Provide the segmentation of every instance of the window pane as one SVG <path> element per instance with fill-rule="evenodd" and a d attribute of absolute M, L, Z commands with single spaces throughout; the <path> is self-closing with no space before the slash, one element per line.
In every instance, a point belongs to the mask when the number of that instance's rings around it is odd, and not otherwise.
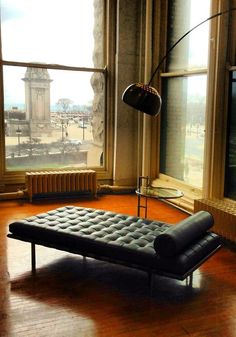
<path fill-rule="evenodd" d="M 4 60 L 24 62 L 45 63 L 71 65 L 85 67 L 104 67 L 103 52 L 103 1 L 99 0 L 48 0 L 1 0 L 1 22 L 2 44 L 2 56 Z M 100 55 L 94 62 L 94 43 L 96 37 L 96 53 Z M 96 29 L 94 32 L 94 9 L 96 5 Z"/>
<path fill-rule="evenodd" d="M 161 168 L 161 172 L 172 177 L 188 183 L 196 187 L 201 187 L 202 183 L 203 163 L 204 140 L 205 120 L 205 108 L 206 86 L 206 74 L 200 76 L 196 76 L 167 79 L 164 83 L 164 96 L 166 99 L 163 106 L 161 118 Z"/>
<path fill-rule="evenodd" d="M 6 170 L 22 170 L 52 168 L 85 167 L 97 167 L 103 164 L 101 161 L 104 143 L 104 113 L 105 79 L 103 73 L 81 72 L 58 70 L 51 70 L 40 68 L 27 68 L 4 66 L 4 102 Z"/>
<path fill-rule="evenodd" d="M 184 70 L 201 67 L 207 67 L 208 51 L 209 22 L 207 22 L 197 28 L 184 38 L 173 50 L 170 54 L 168 60 L 168 71 Z M 169 49 L 183 35 L 192 28 L 207 18 L 210 14 L 210 0 L 173 0 L 171 2 L 169 20 L 170 22 L 168 34 L 169 39 L 168 44 Z"/>
<path fill-rule="evenodd" d="M 228 148 L 226 156 L 226 173 L 225 182 L 226 180 L 225 189 L 225 196 L 236 200 L 236 70 L 232 74 L 231 87 L 230 100 L 229 104 L 230 110 L 229 108 L 228 126 L 229 124 L 228 133 Z"/>

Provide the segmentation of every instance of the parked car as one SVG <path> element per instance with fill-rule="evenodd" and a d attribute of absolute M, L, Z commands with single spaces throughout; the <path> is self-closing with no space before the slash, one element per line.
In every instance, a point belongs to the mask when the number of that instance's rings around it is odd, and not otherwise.
<path fill-rule="evenodd" d="M 65 144 L 77 145 L 81 145 L 82 143 L 82 141 L 77 139 L 67 139 L 65 142 Z"/>

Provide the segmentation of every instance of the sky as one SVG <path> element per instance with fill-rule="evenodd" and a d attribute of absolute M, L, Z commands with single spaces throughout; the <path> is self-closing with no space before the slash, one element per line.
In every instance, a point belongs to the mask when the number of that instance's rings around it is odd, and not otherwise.
<path fill-rule="evenodd" d="M 93 67 L 92 57 L 93 47 L 93 0 L 42 0 L 38 1 L 34 0 L 1 0 L 2 12 L 1 20 L 3 55 L 4 60 L 23 62 L 49 63 L 82 67 Z M 54 71 L 49 75 L 52 77 L 51 90 L 51 98 L 52 102 L 61 98 L 69 98 L 76 103 L 84 104 L 91 100 L 93 93 L 90 83 L 91 74 L 82 74 L 81 80 L 75 78 L 75 72 L 69 72 L 71 79 L 66 78 L 62 80 L 62 71 Z M 24 101 L 24 82 L 21 80 L 24 76 L 26 69 L 19 68 L 17 72 L 13 67 L 5 67 L 4 78 L 7 94 L 5 97 L 5 103 Z M 69 85 L 73 79 L 75 85 Z"/>

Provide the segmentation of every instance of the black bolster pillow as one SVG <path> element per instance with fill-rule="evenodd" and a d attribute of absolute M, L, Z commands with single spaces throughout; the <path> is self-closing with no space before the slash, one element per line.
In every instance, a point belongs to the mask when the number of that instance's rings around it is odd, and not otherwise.
<path fill-rule="evenodd" d="M 208 229 L 212 227 L 214 222 L 213 217 L 209 212 L 203 211 L 199 211 L 180 222 L 170 227 L 164 232 L 159 235 L 155 238 L 154 245 L 155 250 L 160 256 L 167 257 L 171 257 L 176 255 L 198 238 L 204 234 Z"/>

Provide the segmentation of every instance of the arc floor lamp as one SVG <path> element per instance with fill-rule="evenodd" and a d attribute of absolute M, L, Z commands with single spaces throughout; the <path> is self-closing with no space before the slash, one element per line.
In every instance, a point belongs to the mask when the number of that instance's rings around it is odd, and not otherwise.
<path fill-rule="evenodd" d="M 236 8 L 230 8 L 230 9 L 223 11 L 217 13 L 209 17 L 198 24 L 192 28 L 188 31 L 182 36 L 168 49 L 166 54 L 161 60 L 154 71 L 152 75 L 148 84 L 138 83 L 134 83 L 128 86 L 125 90 L 122 96 L 122 99 L 125 103 L 139 111 L 143 112 L 149 115 L 156 116 L 160 113 L 162 102 L 161 96 L 155 88 L 151 86 L 152 81 L 158 71 L 163 63 L 167 58 L 171 51 L 189 34 L 194 30 L 204 23 L 217 17 L 230 12 L 236 9 Z"/>

